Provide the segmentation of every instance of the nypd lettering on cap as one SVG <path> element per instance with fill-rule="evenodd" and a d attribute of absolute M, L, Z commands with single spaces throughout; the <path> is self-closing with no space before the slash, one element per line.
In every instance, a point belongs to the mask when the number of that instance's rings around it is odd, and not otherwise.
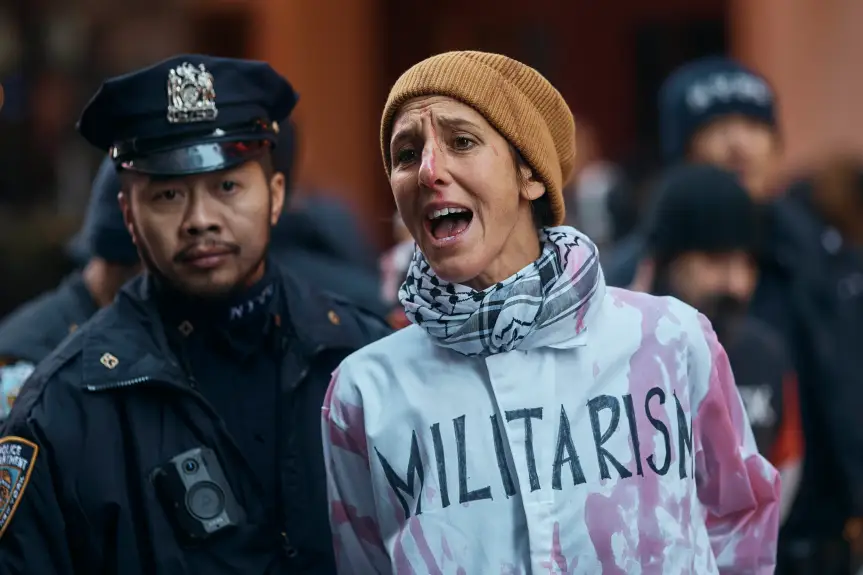
<path fill-rule="evenodd" d="M 746 102 L 761 106 L 769 106 L 773 99 L 772 91 L 767 83 L 762 79 L 752 74 L 741 72 L 726 72 L 713 74 L 704 79 L 693 84 L 687 91 L 686 100 L 688 107 L 696 113 L 702 112 L 717 104 L 735 102 Z"/>
<path fill-rule="evenodd" d="M 0 439 L 0 537 L 1 539 L 13 516 L 28 484 L 35 464 L 39 449 L 36 444 L 20 437 L 10 436 Z"/>

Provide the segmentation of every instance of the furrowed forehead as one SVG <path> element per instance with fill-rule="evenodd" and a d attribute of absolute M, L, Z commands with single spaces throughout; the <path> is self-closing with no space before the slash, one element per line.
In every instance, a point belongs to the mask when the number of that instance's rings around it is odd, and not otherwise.
<path fill-rule="evenodd" d="M 404 105 L 397 115 L 393 127 L 392 141 L 414 135 L 422 130 L 423 123 L 427 118 L 435 127 L 453 130 L 463 130 L 480 131 L 492 128 L 479 113 L 470 107 L 454 100 L 447 99 L 430 102 L 418 99 L 409 102 Z"/>

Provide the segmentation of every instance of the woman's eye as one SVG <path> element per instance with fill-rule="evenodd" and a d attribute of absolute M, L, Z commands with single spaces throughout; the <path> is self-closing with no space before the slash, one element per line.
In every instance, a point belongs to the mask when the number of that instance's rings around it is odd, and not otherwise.
<path fill-rule="evenodd" d="M 397 162 L 399 164 L 405 164 L 414 161 L 416 155 L 413 149 L 406 148 L 399 151 L 396 156 Z"/>
<path fill-rule="evenodd" d="M 454 148 L 457 150 L 467 150 L 472 148 L 475 144 L 471 139 L 464 136 L 456 136 L 453 141 Z"/>
<path fill-rule="evenodd" d="M 235 190 L 236 184 L 235 182 L 228 180 L 224 181 L 222 181 L 221 186 L 221 190 L 225 192 L 230 192 Z"/>
<path fill-rule="evenodd" d="M 169 190 L 164 190 L 158 193 L 156 199 L 171 201 L 175 199 L 178 195 L 177 190 L 171 189 L 167 189 Z"/>

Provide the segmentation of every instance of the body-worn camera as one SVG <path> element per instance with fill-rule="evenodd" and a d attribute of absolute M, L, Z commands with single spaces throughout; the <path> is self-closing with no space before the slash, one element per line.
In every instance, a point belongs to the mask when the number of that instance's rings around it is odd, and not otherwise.
<path fill-rule="evenodd" d="M 190 542 L 202 541 L 221 531 L 237 525 L 245 519 L 244 511 L 236 500 L 215 453 L 211 449 L 203 447 L 192 449 L 173 457 L 170 461 L 154 470 L 151 477 L 159 499 L 172 521 L 180 536 Z"/>

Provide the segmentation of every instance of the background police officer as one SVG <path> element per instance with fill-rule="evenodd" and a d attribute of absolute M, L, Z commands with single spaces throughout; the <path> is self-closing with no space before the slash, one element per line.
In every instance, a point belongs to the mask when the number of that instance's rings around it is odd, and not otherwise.
<path fill-rule="evenodd" d="M 297 195 L 292 176 L 297 156 L 296 128 L 291 121 L 281 126 L 273 159 L 274 167 L 285 176 L 286 195 L 284 212 L 272 232 L 271 251 L 273 257 L 323 291 L 333 292 L 378 315 L 385 316 L 389 311 L 380 298 L 380 280 L 374 248 L 362 234 L 355 217 L 346 206 L 330 197 L 311 198 L 306 194 Z M 345 276 L 352 278 L 349 282 L 344 281 Z"/>
<path fill-rule="evenodd" d="M 101 308 L 111 303 L 120 287 L 141 270 L 138 253 L 124 224 L 117 200 L 120 184 L 113 162 L 106 156 L 93 182 L 91 197 L 83 227 L 70 244 L 72 255 L 82 267 L 71 274 L 55 289 L 23 305 L 0 322 L 0 420 L 6 416 L 23 382 L 32 372 L 36 364 L 49 354 L 68 334 L 75 330 Z"/>
<path fill-rule="evenodd" d="M 235 574 L 332 573 L 334 569 L 328 524 L 319 412 L 331 373 L 343 357 L 386 332 L 383 322 L 319 292 L 266 259 L 270 230 L 282 210 L 285 177 L 272 169 L 270 150 L 281 122 L 297 102 L 291 86 L 266 63 L 198 56 L 181 56 L 106 82 L 84 110 L 78 129 L 96 147 L 111 149 L 122 182 L 121 204 L 127 225 L 148 272 L 125 286 L 112 304 L 79 329 L 38 367 L 18 397 L 0 440 L 0 574 Z"/>

